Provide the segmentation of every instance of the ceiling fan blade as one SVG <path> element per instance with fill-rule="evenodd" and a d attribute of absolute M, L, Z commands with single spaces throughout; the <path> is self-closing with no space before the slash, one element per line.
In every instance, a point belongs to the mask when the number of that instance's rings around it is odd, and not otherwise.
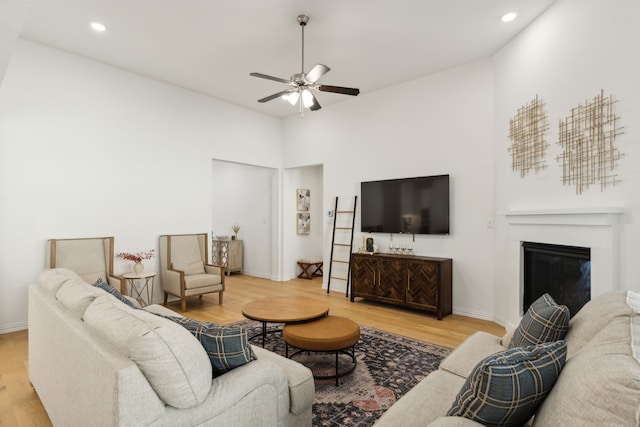
<path fill-rule="evenodd" d="M 330 71 L 330 69 L 328 66 L 321 64 L 317 64 L 306 74 L 305 79 L 310 83 L 314 83 L 320 79 L 323 75 Z"/>
<path fill-rule="evenodd" d="M 289 80 L 263 74 L 261 73 L 253 72 L 249 75 L 256 77 L 275 81 L 283 83 L 290 83 L 290 81 Z"/>
<path fill-rule="evenodd" d="M 292 92 L 292 90 L 285 90 L 274 94 L 258 100 L 258 102 L 263 103 L 264 103 L 282 96 L 288 94 Z"/>
<path fill-rule="evenodd" d="M 348 95 L 356 96 L 360 93 L 359 89 L 355 88 L 342 87 L 336 86 L 323 85 L 319 85 L 317 89 L 320 91 L 329 92 Z"/>
<path fill-rule="evenodd" d="M 310 91 L 308 92 L 311 94 L 313 101 L 312 105 L 308 108 L 312 111 L 316 111 L 322 108 L 319 103 L 317 99 L 314 94 Z"/>

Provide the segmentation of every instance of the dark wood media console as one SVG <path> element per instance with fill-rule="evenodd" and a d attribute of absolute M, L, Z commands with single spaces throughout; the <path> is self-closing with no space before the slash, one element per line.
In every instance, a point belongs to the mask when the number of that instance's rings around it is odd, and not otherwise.
<path fill-rule="evenodd" d="M 446 315 L 452 313 L 452 259 L 416 256 L 408 256 L 385 254 L 369 254 L 353 253 L 351 260 L 351 303 L 357 297 L 404 306 L 436 313 L 439 321 Z"/>

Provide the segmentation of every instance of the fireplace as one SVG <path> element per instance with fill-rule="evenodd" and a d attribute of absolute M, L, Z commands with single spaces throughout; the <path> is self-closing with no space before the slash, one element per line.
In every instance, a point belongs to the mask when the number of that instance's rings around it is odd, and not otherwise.
<path fill-rule="evenodd" d="M 509 211 L 505 216 L 507 227 L 506 244 L 504 248 L 504 258 L 500 261 L 505 263 L 504 284 L 500 289 L 499 301 L 504 305 L 505 323 L 517 324 L 518 320 L 526 310 L 523 305 L 524 295 L 524 271 L 523 242 L 536 242 L 554 245 L 590 248 L 590 295 L 592 299 L 610 290 L 620 289 L 619 276 L 619 245 L 620 227 L 624 209 L 612 207 L 563 210 Z"/>
<path fill-rule="evenodd" d="M 523 310 L 526 311 L 532 303 L 546 292 L 559 304 L 566 305 L 569 309 L 572 317 L 591 299 L 591 273 L 590 248 L 531 242 L 523 242 Z"/>

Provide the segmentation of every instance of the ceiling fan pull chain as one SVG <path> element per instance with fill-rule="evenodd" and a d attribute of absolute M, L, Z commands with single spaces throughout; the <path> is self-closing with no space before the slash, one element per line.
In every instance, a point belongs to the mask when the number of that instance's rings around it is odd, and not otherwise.
<path fill-rule="evenodd" d="M 299 106 L 300 116 L 303 117 L 304 117 L 304 109 L 302 96 L 300 96 L 299 99 Z"/>

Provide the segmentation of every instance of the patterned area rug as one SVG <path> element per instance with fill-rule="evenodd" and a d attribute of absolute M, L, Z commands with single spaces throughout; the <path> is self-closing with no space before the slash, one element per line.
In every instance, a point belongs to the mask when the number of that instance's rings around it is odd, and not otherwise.
<path fill-rule="evenodd" d="M 313 406 L 313 426 L 331 427 L 356 426 L 370 426 L 398 399 L 439 366 L 441 360 L 449 354 L 452 350 L 370 328 L 361 326 L 361 338 L 356 347 L 356 356 L 357 362 L 355 370 L 340 379 L 340 385 L 336 387 L 334 379 L 322 380 L 315 380 L 316 394 Z M 307 356 L 306 352 L 295 356 L 295 360 L 311 368 L 315 375 L 332 375 L 335 371 L 335 354 L 312 353 Z M 265 348 L 285 356 L 285 345 L 280 332 L 268 334 Z M 250 337 L 261 332 L 261 323 L 249 320 L 245 320 L 234 324 L 249 329 Z M 351 356 L 341 355 L 339 362 L 341 372 L 351 367 Z M 282 325 L 269 324 L 269 329 L 281 329 Z M 251 342 L 256 345 L 261 345 L 261 338 L 256 338 Z"/>

